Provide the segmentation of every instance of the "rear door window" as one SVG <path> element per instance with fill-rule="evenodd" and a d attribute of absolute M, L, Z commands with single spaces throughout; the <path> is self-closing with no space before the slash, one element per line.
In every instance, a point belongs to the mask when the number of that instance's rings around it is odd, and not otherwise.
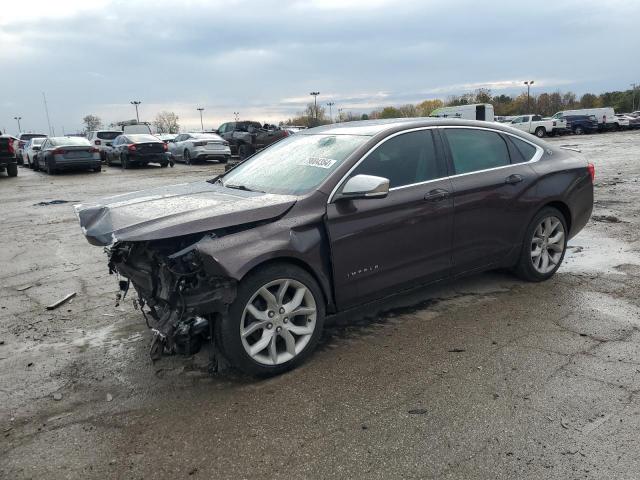
<path fill-rule="evenodd" d="M 377 176 L 389 179 L 391 188 L 419 183 L 443 177 L 444 173 L 436 154 L 432 132 L 428 130 L 422 130 L 398 135 L 386 141 L 372 152 L 356 168 L 350 176 L 361 174 Z"/>
<path fill-rule="evenodd" d="M 462 174 L 510 165 L 511 162 L 507 145 L 505 141 L 498 133 L 486 130 L 461 128 L 448 128 L 444 129 L 451 154 L 455 174 Z"/>

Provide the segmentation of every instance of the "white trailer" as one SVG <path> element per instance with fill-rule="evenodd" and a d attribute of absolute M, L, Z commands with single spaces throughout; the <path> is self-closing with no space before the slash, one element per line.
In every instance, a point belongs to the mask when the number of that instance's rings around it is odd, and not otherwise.
<path fill-rule="evenodd" d="M 478 120 L 492 122 L 494 121 L 494 109 L 492 104 L 471 104 L 469 105 L 464 105 L 448 107 L 444 107 L 434 110 L 430 115 L 431 117 L 452 118 L 456 118 L 472 120 Z"/>

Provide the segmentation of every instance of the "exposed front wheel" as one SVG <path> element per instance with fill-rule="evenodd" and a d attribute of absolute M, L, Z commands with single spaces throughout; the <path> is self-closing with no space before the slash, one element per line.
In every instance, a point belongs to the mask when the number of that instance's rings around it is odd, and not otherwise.
<path fill-rule="evenodd" d="M 251 274 L 240 283 L 236 299 L 230 308 L 229 313 L 219 326 L 218 340 L 221 349 L 232 365 L 246 373 L 261 376 L 278 374 L 288 370 L 301 363 L 314 349 L 320 337 L 324 322 L 325 310 L 323 295 L 316 281 L 304 270 L 296 266 L 285 264 L 275 264 Z"/>
<path fill-rule="evenodd" d="M 546 134 L 544 127 L 538 127 L 535 131 L 535 135 L 539 138 L 543 138 Z"/>
<path fill-rule="evenodd" d="M 546 207 L 537 214 L 528 227 L 520 258 L 516 268 L 517 275 L 524 280 L 535 282 L 546 280 L 555 274 L 563 260 L 566 249 L 568 231 L 565 218 L 560 211 L 551 207 Z"/>

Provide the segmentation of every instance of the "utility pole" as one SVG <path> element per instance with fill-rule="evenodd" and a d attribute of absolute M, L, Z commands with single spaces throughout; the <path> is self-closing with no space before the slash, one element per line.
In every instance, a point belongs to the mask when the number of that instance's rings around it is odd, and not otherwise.
<path fill-rule="evenodd" d="M 635 92 L 638 85 L 636 83 L 632 83 L 631 85 L 632 89 L 632 112 L 636 110 L 635 105 Z"/>
<path fill-rule="evenodd" d="M 17 121 L 18 125 L 18 133 L 20 133 L 22 131 L 21 128 L 20 120 L 23 118 L 20 116 L 16 116 L 13 118 Z"/>
<path fill-rule="evenodd" d="M 533 79 L 529 81 L 525 81 L 524 84 L 527 85 L 527 112 L 525 113 L 529 114 L 531 113 L 530 108 L 530 88 L 534 83 Z"/>
<path fill-rule="evenodd" d="M 333 123 L 332 114 L 332 106 L 336 105 L 335 104 L 335 102 L 331 101 L 326 104 L 329 106 L 330 110 L 330 123 Z"/>
<path fill-rule="evenodd" d="M 234 116 L 236 122 L 239 121 L 239 117 L 240 113 L 235 111 L 233 112 Z"/>
<path fill-rule="evenodd" d="M 45 93 L 44 91 L 42 92 L 43 98 L 45 111 L 48 124 L 49 132 L 50 137 L 51 136 L 55 134 L 52 128 L 49 115 L 47 102 Z"/>
<path fill-rule="evenodd" d="M 203 121 L 203 114 L 204 108 L 200 107 L 198 107 L 197 110 L 198 110 L 200 114 L 201 124 L 201 128 L 202 132 L 204 132 Z"/>
<path fill-rule="evenodd" d="M 342 116 L 343 108 L 338 108 L 338 123 L 341 123 L 342 121 Z"/>
<path fill-rule="evenodd" d="M 314 97 L 314 109 L 315 125 L 313 126 L 316 126 L 318 122 L 318 118 L 317 101 L 317 97 L 320 93 L 321 92 L 313 91 L 309 93 L 311 94 L 310 95 Z"/>
<path fill-rule="evenodd" d="M 136 100 L 130 102 L 130 103 L 135 106 L 136 114 L 136 119 L 139 124 L 139 117 L 138 106 L 143 102 L 139 101 L 134 101 Z"/>

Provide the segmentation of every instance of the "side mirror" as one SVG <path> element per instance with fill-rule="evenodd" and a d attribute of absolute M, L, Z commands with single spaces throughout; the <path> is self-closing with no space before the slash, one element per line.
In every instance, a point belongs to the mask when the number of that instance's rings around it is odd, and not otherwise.
<path fill-rule="evenodd" d="M 376 198 L 383 198 L 387 196 L 389 191 L 389 179 L 382 177 L 361 174 L 353 177 L 348 180 L 336 196 L 335 199 L 353 199 Z"/>

